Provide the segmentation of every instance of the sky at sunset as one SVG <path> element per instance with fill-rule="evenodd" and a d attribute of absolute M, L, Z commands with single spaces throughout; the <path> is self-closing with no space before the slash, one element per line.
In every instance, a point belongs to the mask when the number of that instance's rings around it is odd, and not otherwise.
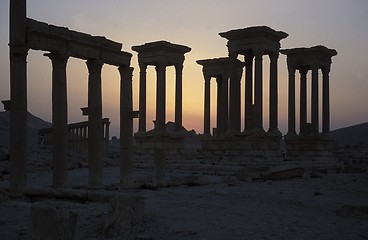
<path fill-rule="evenodd" d="M 123 50 L 132 53 L 134 110 L 138 110 L 139 71 L 136 53 L 130 47 L 153 41 L 163 40 L 192 47 L 192 51 L 185 55 L 183 75 L 183 124 L 188 130 L 195 129 L 198 133 L 203 133 L 204 82 L 201 66 L 194 61 L 201 59 L 214 58 L 227 56 L 226 39 L 220 37 L 218 33 L 234 29 L 265 25 L 277 30 L 287 32 L 289 37 L 281 41 L 281 48 L 307 47 L 321 45 L 338 50 L 338 55 L 333 57 L 330 76 L 331 122 L 331 130 L 368 121 L 368 0 L 311 0 L 307 1 L 303 0 L 184 0 L 107 0 L 103 1 L 89 0 L 27 0 L 27 17 L 59 26 L 65 26 L 70 29 L 95 35 L 100 35 L 123 44 Z M 31 113 L 51 122 L 51 61 L 43 56 L 44 52 L 30 51 L 28 55 L 28 108 Z M 68 117 L 70 123 L 87 120 L 81 113 L 80 108 L 87 106 L 87 82 L 88 76 L 86 64 L 83 60 L 72 58 L 68 62 L 67 72 L 68 84 Z M 103 116 L 111 119 L 112 123 L 110 136 L 119 136 L 119 94 L 120 78 L 116 67 L 104 65 L 102 74 L 103 104 Z M 8 43 L 9 22 L 8 18 L 9 0 L 0 0 L 0 100 L 10 99 Z M 287 122 L 287 72 L 285 55 L 279 55 L 279 129 L 286 134 Z M 154 67 L 149 67 L 147 79 L 147 126 L 150 130 L 153 126 L 152 121 L 155 117 L 155 99 L 156 83 Z M 173 67 L 168 67 L 167 72 L 167 121 L 174 121 L 175 72 Z M 264 55 L 264 129 L 268 130 L 268 96 L 269 62 L 268 57 Z M 216 126 L 216 81 L 213 79 L 211 89 L 211 128 Z M 242 81 L 242 120 L 244 116 L 244 75 Z M 133 120 L 137 130 L 138 120 Z"/>

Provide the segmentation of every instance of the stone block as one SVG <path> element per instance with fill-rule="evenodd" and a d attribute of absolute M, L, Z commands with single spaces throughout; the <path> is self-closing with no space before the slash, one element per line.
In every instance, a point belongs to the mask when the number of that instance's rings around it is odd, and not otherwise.
<path fill-rule="evenodd" d="M 106 44 L 105 46 L 110 49 L 114 50 L 119 51 L 122 49 L 122 43 L 120 43 L 107 39 L 106 38 L 107 42 L 106 40 Z"/>
<path fill-rule="evenodd" d="M 64 27 L 55 26 L 53 25 L 49 25 L 50 33 L 50 34 L 60 37 L 64 39 L 69 39 L 71 34 L 70 35 L 70 30 L 68 28 Z"/>
<path fill-rule="evenodd" d="M 40 32 L 49 34 L 49 25 L 47 23 L 36 21 L 37 20 L 27 18 L 27 26 L 28 30 Z"/>
<path fill-rule="evenodd" d="M 296 166 L 293 166 L 285 165 L 283 166 L 279 166 L 271 169 L 267 171 L 262 174 L 262 179 L 265 180 L 278 180 L 295 178 L 299 177 L 303 177 L 304 173 L 304 168 Z"/>
<path fill-rule="evenodd" d="M 116 236 L 122 233 L 122 232 L 131 230 L 134 226 L 138 224 L 142 221 L 144 213 L 144 202 L 143 198 L 136 196 L 119 196 L 112 199 L 110 203 L 110 208 L 106 219 L 105 220 L 103 228 L 103 234 L 108 237 Z"/>
<path fill-rule="evenodd" d="M 48 240 L 52 239 L 59 240 L 70 240 L 75 239 L 75 235 L 77 223 L 77 214 L 67 209 L 68 208 L 60 203 L 50 202 L 40 202 L 36 203 L 33 203 L 31 209 L 31 219 L 29 231 L 29 240 Z"/>
<path fill-rule="evenodd" d="M 86 34 L 84 33 L 71 30 L 70 29 L 71 37 L 71 38 L 79 41 L 85 43 L 90 43 L 91 41 L 92 36 L 90 34 Z"/>

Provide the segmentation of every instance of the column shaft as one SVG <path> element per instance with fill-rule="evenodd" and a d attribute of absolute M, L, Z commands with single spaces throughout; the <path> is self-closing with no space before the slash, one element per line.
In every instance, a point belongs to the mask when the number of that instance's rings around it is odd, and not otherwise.
<path fill-rule="evenodd" d="M 210 135 L 210 83 L 211 77 L 204 74 L 205 82 L 205 90 L 204 109 L 204 134 L 206 135 Z"/>
<path fill-rule="evenodd" d="M 312 128 L 312 132 L 317 133 L 319 132 L 319 118 L 318 101 L 319 103 L 318 96 L 318 68 L 316 67 L 315 66 L 312 70 L 312 97 L 311 101 L 312 101 L 311 105 L 312 107 L 311 118 Z"/>
<path fill-rule="evenodd" d="M 253 124 L 253 110 L 252 112 L 253 104 L 253 58 L 254 58 L 253 54 L 249 53 L 245 56 L 246 71 L 245 84 L 245 95 L 246 93 L 245 100 L 245 129 L 248 130 L 252 129 L 254 127 Z"/>
<path fill-rule="evenodd" d="M 139 90 L 139 131 L 142 132 L 146 132 L 146 73 L 147 65 L 145 64 L 139 64 L 140 68 L 140 80 L 139 85 L 140 83 Z"/>
<path fill-rule="evenodd" d="M 263 78 L 262 74 L 263 68 L 263 56 L 261 52 L 255 54 L 255 104 L 254 102 L 255 108 L 255 127 L 259 129 L 263 129 Z"/>
<path fill-rule="evenodd" d="M 133 124 L 132 111 L 133 107 L 132 92 L 132 76 L 133 68 L 129 67 L 119 67 L 119 70 L 121 78 L 120 99 L 120 150 L 121 154 L 120 159 L 120 179 L 121 183 L 126 183 L 131 175 L 133 171 Z"/>
<path fill-rule="evenodd" d="M 165 131 L 166 117 L 166 65 L 164 64 L 160 64 L 156 66 L 157 80 L 156 104 L 156 130 L 160 132 L 161 131 Z"/>
<path fill-rule="evenodd" d="M 270 93 L 269 100 L 269 131 L 278 131 L 278 56 L 280 55 L 274 53 L 270 55 L 270 80 L 269 95 Z"/>
<path fill-rule="evenodd" d="M 223 124 L 222 120 L 223 118 L 223 114 L 222 110 L 223 110 L 222 104 L 223 104 L 222 94 L 223 92 L 222 87 L 222 82 L 223 82 L 221 77 L 220 76 L 216 78 L 217 84 L 217 135 L 220 135 L 223 131 L 223 127 L 222 129 Z"/>
<path fill-rule="evenodd" d="M 11 194 L 21 194 L 26 185 L 27 177 L 27 68 L 26 59 L 28 49 L 22 49 L 10 46 L 10 96 L 11 100 L 10 113 L 10 160 L 9 164 L 10 176 L 10 183 L 9 190 Z"/>
<path fill-rule="evenodd" d="M 289 76 L 288 83 L 288 134 L 293 134 L 297 133 L 295 131 L 295 68 L 291 66 L 288 66 L 288 72 Z"/>
<path fill-rule="evenodd" d="M 66 68 L 68 57 L 64 55 L 56 53 L 46 54 L 51 59 L 53 68 L 52 73 L 52 138 L 53 136 L 52 145 L 53 184 L 54 188 L 66 187 L 68 182 L 68 117 L 67 110 L 68 112 L 67 99 L 67 85 Z"/>
<path fill-rule="evenodd" d="M 330 108 L 329 89 L 329 74 L 330 68 L 329 66 L 322 69 L 323 73 L 323 90 L 322 109 L 322 131 L 323 133 L 327 133 L 330 132 Z"/>
<path fill-rule="evenodd" d="M 228 106 L 229 103 L 228 98 L 228 77 L 226 76 L 222 76 L 222 131 L 225 132 L 228 128 L 228 117 L 229 119 Z"/>
<path fill-rule="evenodd" d="M 101 80 L 101 71 L 103 63 L 97 60 L 89 60 L 85 63 L 87 63 L 89 73 L 88 86 L 88 120 L 89 130 L 88 147 L 89 169 L 89 183 L 90 187 L 98 187 L 102 186 L 102 162 L 103 140 L 103 133 L 102 126 L 103 128 L 102 117 L 102 103 Z"/>
<path fill-rule="evenodd" d="M 176 74 L 175 97 L 175 130 L 177 131 L 181 131 L 182 129 L 182 75 L 183 65 L 181 64 L 177 64 L 179 65 L 175 65 Z"/>
<path fill-rule="evenodd" d="M 300 133 L 302 133 L 302 134 L 306 132 L 307 120 L 307 83 L 306 85 L 307 79 L 307 74 L 308 70 L 307 69 L 303 69 L 301 70 L 300 71 Z"/>
<path fill-rule="evenodd" d="M 240 131 L 240 93 L 240 79 L 238 75 L 237 67 L 237 54 L 231 53 L 229 54 L 230 62 L 230 99 L 229 124 L 229 128 L 238 131 Z"/>

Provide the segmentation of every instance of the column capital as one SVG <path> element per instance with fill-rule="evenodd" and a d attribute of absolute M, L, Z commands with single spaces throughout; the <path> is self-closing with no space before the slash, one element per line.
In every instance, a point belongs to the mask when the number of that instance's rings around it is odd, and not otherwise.
<path fill-rule="evenodd" d="M 66 68 L 67 62 L 69 58 L 70 57 L 66 54 L 65 53 L 51 52 L 52 53 L 47 53 L 43 55 L 47 57 L 52 61 L 53 68 Z"/>
<path fill-rule="evenodd" d="M 278 53 L 273 52 L 269 54 L 270 63 L 271 62 L 277 61 L 279 57 L 279 53 L 277 52 Z"/>
<path fill-rule="evenodd" d="M 219 75 L 216 77 L 216 81 L 218 85 L 222 85 L 223 81 L 222 77 L 223 76 Z"/>
<path fill-rule="evenodd" d="M 141 72 L 144 71 L 146 71 L 148 64 L 140 62 L 139 63 L 139 67 Z"/>
<path fill-rule="evenodd" d="M 229 52 L 228 55 L 230 59 L 230 60 L 237 59 L 238 55 L 238 53 L 234 52 Z"/>
<path fill-rule="evenodd" d="M 118 69 L 120 73 L 120 74 L 124 76 L 129 75 L 131 76 L 133 73 L 134 68 L 129 66 L 119 66 Z"/>
<path fill-rule="evenodd" d="M 13 44 L 9 44 L 10 50 L 10 60 L 19 59 L 25 59 L 27 57 L 28 53 L 29 47 L 25 45 Z"/>
<path fill-rule="evenodd" d="M 254 56 L 257 58 L 262 58 L 264 54 L 264 49 L 260 48 L 254 48 L 253 51 Z"/>
<path fill-rule="evenodd" d="M 167 63 L 165 62 L 157 62 L 159 63 L 155 64 L 155 68 L 156 70 L 159 69 L 166 69 L 167 65 Z"/>
<path fill-rule="evenodd" d="M 92 73 L 100 73 L 103 65 L 104 64 L 101 60 L 95 59 L 90 59 L 86 61 L 86 62 L 88 68 L 88 72 L 91 74 Z"/>
<path fill-rule="evenodd" d="M 182 72 L 183 68 L 183 63 L 179 63 L 174 65 L 177 72 Z"/>
<path fill-rule="evenodd" d="M 287 65 L 289 75 L 295 75 L 296 69 L 296 67 L 290 64 L 288 64 L 288 67 Z"/>
<path fill-rule="evenodd" d="M 323 75 L 329 75 L 330 71 L 330 64 L 325 66 L 324 66 L 321 68 Z"/>
<path fill-rule="evenodd" d="M 307 69 L 309 68 L 304 67 L 299 69 L 300 74 L 305 76 L 309 70 Z"/>

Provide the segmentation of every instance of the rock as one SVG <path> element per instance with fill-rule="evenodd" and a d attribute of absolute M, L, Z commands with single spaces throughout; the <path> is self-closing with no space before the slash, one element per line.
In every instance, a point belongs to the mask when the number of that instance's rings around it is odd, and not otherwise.
<path fill-rule="evenodd" d="M 300 167 L 285 165 L 286 166 L 281 166 L 273 168 L 267 171 L 262 174 L 262 179 L 265 180 L 278 180 L 295 178 L 299 177 L 303 177 L 304 173 L 304 168 Z"/>
<path fill-rule="evenodd" d="M 108 237 L 116 236 L 121 234 L 122 232 L 127 231 L 131 229 L 142 221 L 144 212 L 144 201 L 142 197 L 132 196 L 120 196 L 112 199 L 110 203 L 110 209 L 109 211 L 103 227 L 103 234 Z"/>
<path fill-rule="evenodd" d="M 67 209 L 68 208 L 60 203 L 54 202 L 38 202 L 32 204 L 31 211 L 31 219 L 29 233 L 29 240 L 47 240 L 51 239 L 64 240 L 71 240 L 75 239 L 75 235 L 77 223 L 77 214 Z"/>
<path fill-rule="evenodd" d="M 343 217 L 348 217 L 346 218 L 353 217 L 364 218 L 368 219 L 368 206 L 358 206 L 348 205 L 344 205 L 337 210 L 335 211 L 336 215 Z"/>

